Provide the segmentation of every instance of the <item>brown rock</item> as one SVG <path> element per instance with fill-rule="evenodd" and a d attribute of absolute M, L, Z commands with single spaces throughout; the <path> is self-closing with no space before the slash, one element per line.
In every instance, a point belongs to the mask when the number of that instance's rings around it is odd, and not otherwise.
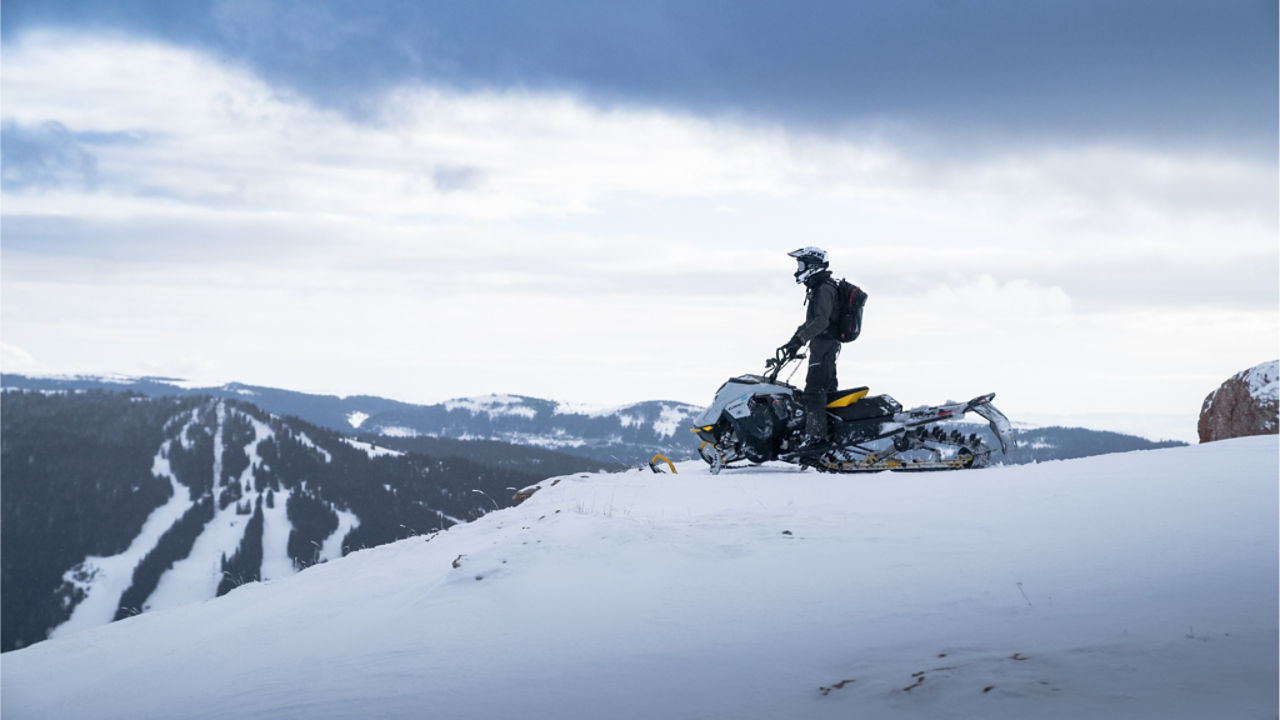
<path fill-rule="evenodd" d="M 1202 406 L 1198 424 L 1200 443 L 1246 436 L 1280 433 L 1280 361 L 1271 361 L 1237 373 L 1206 397 Z"/>

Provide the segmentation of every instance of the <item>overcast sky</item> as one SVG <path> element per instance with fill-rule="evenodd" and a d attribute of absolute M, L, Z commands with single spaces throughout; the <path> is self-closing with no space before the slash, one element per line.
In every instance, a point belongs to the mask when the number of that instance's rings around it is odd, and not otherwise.
<path fill-rule="evenodd" d="M 1280 355 L 1280 251 L 1277 240 L 1277 4 L 1254 0 L 783 2 L 371 2 L 234 0 L 178 3 L 7 0 L 3 10 L 2 120 L 1 357 L 5 371 L 166 375 L 219 383 L 233 380 L 314 392 L 376 394 L 419 403 L 499 391 L 604 405 L 662 398 L 704 404 L 726 376 L 756 370 L 804 317 L 788 251 L 809 244 L 828 249 L 834 269 L 870 292 L 864 336 L 841 355 L 842 385 L 870 385 L 911 405 L 996 392 L 1006 414 L 1185 414 L 1191 435 L 1202 398 L 1233 372 Z"/>

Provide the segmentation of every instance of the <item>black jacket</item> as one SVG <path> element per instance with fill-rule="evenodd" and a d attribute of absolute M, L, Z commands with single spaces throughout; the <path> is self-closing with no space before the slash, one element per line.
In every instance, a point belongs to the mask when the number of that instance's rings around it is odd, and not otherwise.
<path fill-rule="evenodd" d="M 807 306 L 806 320 L 797 330 L 794 337 L 807 344 L 815 338 L 834 339 L 833 324 L 837 302 L 837 289 L 829 271 L 823 271 L 809 278 L 805 283 L 808 290 L 805 302 Z"/>

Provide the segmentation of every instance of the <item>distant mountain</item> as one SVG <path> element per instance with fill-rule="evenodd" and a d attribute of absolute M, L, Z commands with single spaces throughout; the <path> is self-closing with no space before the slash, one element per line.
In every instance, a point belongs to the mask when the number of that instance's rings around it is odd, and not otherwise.
<path fill-rule="evenodd" d="M 693 419 L 703 412 L 703 407 L 676 402 L 648 401 L 608 410 L 588 410 L 540 399 L 514 395 L 491 395 L 482 397 L 453 400 L 439 404 L 395 408 L 371 416 L 360 426 L 363 431 L 394 437 L 484 438 L 515 444 L 557 449 L 567 453 L 626 464 L 645 462 L 657 451 L 679 458 L 695 457 L 698 440 L 688 432 Z"/>
<path fill-rule="evenodd" d="M 372 396 L 344 397 L 317 395 L 235 383 L 213 388 L 185 388 L 166 378 L 34 377 L 6 374 L 0 380 L 4 388 L 60 392 L 94 389 L 127 390 L 153 396 L 208 396 L 244 400 L 278 415 L 290 415 L 342 433 L 358 432 L 362 439 L 398 449 L 452 455 L 486 463 L 499 456 L 518 457 L 532 469 L 544 462 L 562 468 L 563 456 L 521 456 L 511 446 L 537 448 L 616 465 L 639 465 L 659 451 L 676 460 L 696 457 L 698 439 L 687 431 L 704 408 L 679 402 L 647 401 L 610 409 L 585 408 L 526 396 L 497 394 L 421 406 Z M 1079 428 L 1045 427 L 1021 431 L 1019 448 L 1008 456 L 993 457 L 995 463 L 1018 464 L 1186 444 L 1178 442 L 1154 442 L 1137 436 Z M 963 432 L 981 431 L 994 448 L 996 442 L 985 426 L 962 424 Z M 505 443 L 504 448 L 476 441 Z"/>
<path fill-rule="evenodd" d="M 5 392 L 0 398 L 0 462 L 4 471 L 0 510 L 3 597 L 0 601 L 0 650 L 18 648 L 57 633 L 108 622 L 136 613 L 211 598 L 245 582 L 279 578 L 351 551 L 449 527 L 512 503 L 512 491 L 561 471 L 613 466 L 545 451 L 532 459 L 515 447 L 509 462 L 478 463 L 464 458 L 423 454 L 410 442 L 403 439 L 404 451 L 349 437 L 295 418 L 283 418 L 240 400 L 181 395 L 158 397 L 98 390 L 74 392 Z"/>
<path fill-rule="evenodd" d="M 1006 455 L 1000 455 L 998 441 L 985 424 L 958 423 L 957 427 L 963 432 L 977 432 L 983 435 L 988 445 L 996 449 L 993 455 L 993 462 L 999 464 L 1014 465 L 1080 458 L 1115 453 L 1183 446 L 1188 443 L 1167 440 L 1155 441 L 1115 432 L 1069 427 L 1044 427 L 1018 430 L 1017 435 L 1018 446 Z"/>
<path fill-rule="evenodd" d="M 101 390 L 120 392 L 128 391 L 152 397 L 205 396 L 248 401 L 268 412 L 283 416 L 293 416 L 313 424 L 339 431 L 351 431 L 356 424 L 353 420 L 401 408 L 416 407 L 407 403 L 370 396 L 356 396 L 344 397 L 303 393 L 287 390 L 233 383 L 215 387 L 193 387 L 176 378 L 79 375 L 71 376 L 28 376 L 6 373 L 0 376 L 0 385 L 7 389 L 18 389 L 54 392 Z"/>
<path fill-rule="evenodd" d="M 399 438 L 423 437 L 462 440 L 487 440 L 554 450 L 607 463 L 633 465 L 647 462 L 654 453 L 663 452 L 674 458 L 694 458 L 698 442 L 688 431 L 691 419 L 702 412 L 703 407 L 677 402 L 647 401 L 610 409 L 585 408 L 531 397 L 500 395 L 458 399 L 431 405 L 416 405 L 378 397 L 318 395 L 237 383 L 214 387 L 186 387 L 173 378 L 108 378 L 97 376 L 41 377 L 5 374 L 0 379 L 3 388 L 55 392 L 71 392 L 89 390 L 129 391 L 153 397 L 204 396 L 242 400 L 275 414 L 295 417 L 340 432 L 359 431 L 363 436 L 378 435 Z M 469 450 L 464 446 L 454 446 L 459 453 Z"/>

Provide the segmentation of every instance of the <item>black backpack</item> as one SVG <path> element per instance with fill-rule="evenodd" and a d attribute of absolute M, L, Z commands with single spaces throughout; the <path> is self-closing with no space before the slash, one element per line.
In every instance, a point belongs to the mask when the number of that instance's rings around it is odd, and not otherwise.
<path fill-rule="evenodd" d="M 836 283 L 837 303 L 833 330 L 836 337 L 843 343 L 851 342 L 857 339 L 861 331 L 863 309 L 868 298 L 868 294 L 855 285 L 842 278 Z"/>

